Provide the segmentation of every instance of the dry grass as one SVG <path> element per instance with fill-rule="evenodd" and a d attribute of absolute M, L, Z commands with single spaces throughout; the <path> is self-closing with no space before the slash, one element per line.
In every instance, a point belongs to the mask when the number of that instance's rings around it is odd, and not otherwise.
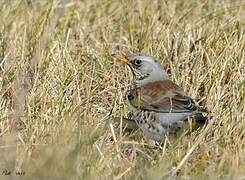
<path fill-rule="evenodd" d="M 10 1 L 0 1 L 0 89 L 0 168 L 1 178 L 21 176 L 25 177 L 66 179 L 70 178 L 95 179 L 164 179 L 168 177 L 186 179 L 245 179 L 245 79 L 245 2 L 236 0 L 198 1 L 193 0 L 151 1 L 132 0 L 114 1 L 110 0 L 64 1 L 38 1 L 20 0 Z M 148 146 L 142 132 L 138 130 L 128 132 L 123 129 L 119 119 L 127 114 L 127 107 L 124 100 L 125 92 L 129 84 L 131 75 L 127 69 L 114 62 L 109 54 L 116 50 L 150 53 L 158 58 L 171 75 L 172 80 L 179 84 L 193 97 L 200 100 L 202 104 L 212 111 L 216 121 L 215 125 L 210 125 L 206 128 L 180 138 L 172 142 L 165 142 L 163 149 L 153 149 Z"/>

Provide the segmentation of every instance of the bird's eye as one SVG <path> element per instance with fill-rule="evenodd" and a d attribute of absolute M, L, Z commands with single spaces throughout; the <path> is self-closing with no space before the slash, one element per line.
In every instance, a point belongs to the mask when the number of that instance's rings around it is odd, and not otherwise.
<path fill-rule="evenodd" d="M 135 65 L 140 65 L 142 61 L 138 59 L 137 58 L 134 62 Z"/>

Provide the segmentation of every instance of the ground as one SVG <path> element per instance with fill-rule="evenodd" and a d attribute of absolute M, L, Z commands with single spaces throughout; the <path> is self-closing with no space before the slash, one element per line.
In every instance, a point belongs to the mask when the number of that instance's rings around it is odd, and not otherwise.
<path fill-rule="evenodd" d="M 62 1 L 15 0 L 11 1 L 3 0 L 0 5 L 0 89 L 0 177 L 24 176 L 24 177 L 68 179 L 72 178 L 89 179 L 164 179 L 168 178 L 193 179 L 245 179 L 245 88 L 245 2 L 241 0 L 209 0 L 203 1 L 187 0 L 123 0 L 119 1 L 107 0 Z M 123 117 L 127 116 L 128 110 L 125 100 L 125 92 L 130 84 L 131 76 L 130 71 L 112 58 L 110 54 L 116 51 L 131 52 L 142 52 L 156 56 L 165 68 L 173 81 L 179 85 L 192 97 L 212 113 L 215 121 L 204 128 L 181 136 L 172 141 L 165 141 L 162 148 L 153 148 L 148 146 L 146 138 L 140 129 L 125 130 L 123 126 Z"/>

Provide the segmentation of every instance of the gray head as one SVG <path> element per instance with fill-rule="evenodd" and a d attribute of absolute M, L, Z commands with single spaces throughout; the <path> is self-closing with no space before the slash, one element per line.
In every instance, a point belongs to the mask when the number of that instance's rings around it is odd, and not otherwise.
<path fill-rule="evenodd" d="M 113 54 L 113 56 L 117 59 L 121 61 L 129 66 L 133 74 L 133 80 L 135 81 L 136 85 L 140 86 L 148 83 L 160 80 L 165 80 L 169 78 L 166 72 L 158 61 L 152 56 L 145 54 L 141 53 L 125 55 L 120 53 Z"/>

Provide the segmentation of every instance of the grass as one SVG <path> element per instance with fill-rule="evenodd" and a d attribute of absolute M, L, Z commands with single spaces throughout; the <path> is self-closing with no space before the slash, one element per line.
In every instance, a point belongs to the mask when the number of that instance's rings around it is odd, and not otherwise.
<path fill-rule="evenodd" d="M 185 179 L 245 179 L 245 174 L 245 88 L 245 5 L 244 1 L 222 0 L 213 1 L 177 0 L 168 1 L 128 0 L 114 1 L 110 0 L 58 1 L 43 1 L 15 0 L 15 1 L 0 1 L 0 71 L 0 178 L 12 178 L 18 176 L 26 178 L 61 179 L 162 179 L 170 178 Z M 127 68 L 114 61 L 110 55 L 117 50 L 131 52 L 145 52 L 158 58 L 171 76 L 171 79 L 212 112 L 216 123 L 170 142 L 165 142 L 163 149 L 149 148 L 146 139 L 140 130 L 126 131 L 122 125 L 122 118 L 128 111 L 125 101 L 125 93 L 130 83 L 131 74 Z"/>

